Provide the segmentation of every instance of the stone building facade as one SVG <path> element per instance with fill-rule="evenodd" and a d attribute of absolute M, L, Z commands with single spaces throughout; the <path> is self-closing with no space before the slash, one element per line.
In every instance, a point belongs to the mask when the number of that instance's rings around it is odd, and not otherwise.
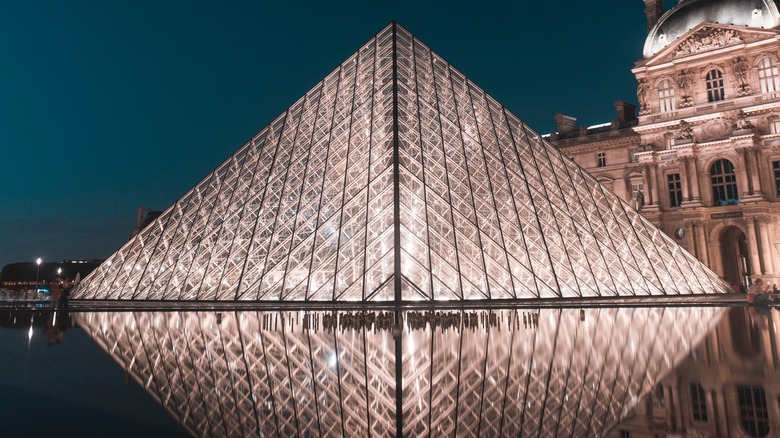
<path fill-rule="evenodd" d="M 746 286 L 761 277 L 767 287 L 780 282 L 780 13 L 774 0 L 683 0 L 670 10 L 664 12 L 662 0 L 645 0 L 648 30 L 643 56 L 632 70 L 637 79 L 637 108 L 625 102 L 616 102 L 617 119 L 610 124 L 577 129 L 575 117 L 556 114 L 557 130 L 550 135 L 549 140 L 600 180 L 732 285 Z"/>

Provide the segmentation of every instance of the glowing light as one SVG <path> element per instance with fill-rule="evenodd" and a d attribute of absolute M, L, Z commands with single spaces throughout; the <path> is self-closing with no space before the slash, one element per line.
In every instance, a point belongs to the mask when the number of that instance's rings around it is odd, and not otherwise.
<path fill-rule="evenodd" d="M 141 231 L 77 288 L 73 298 L 136 300 L 351 301 L 394 301 L 393 277 L 402 275 L 409 284 L 402 289 L 401 301 L 518 299 L 708 294 L 730 292 L 730 288 L 688 252 L 675 250 L 678 245 L 568 159 L 404 29 L 394 26 L 370 41 L 336 71 L 199 183 L 186 197 L 162 214 L 167 219 Z M 236 189 L 247 175 L 256 175 L 251 189 Z M 403 102 L 389 89 L 396 82 L 404 92 Z M 434 277 L 447 283 L 445 287 L 432 287 Z M 333 77 L 345 79 L 332 88 Z M 396 217 L 396 200 L 400 201 L 400 217 Z"/>

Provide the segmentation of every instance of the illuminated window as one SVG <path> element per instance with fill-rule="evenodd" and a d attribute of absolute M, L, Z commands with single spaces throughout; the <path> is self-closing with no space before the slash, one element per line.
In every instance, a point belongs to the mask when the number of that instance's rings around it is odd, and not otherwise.
<path fill-rule="evenodd" d="M 708 72 L 706 76 L 706 82 L 708 101 L 713 102 L 723 100 L 725 96 L 724 91 L 724 85 L 722 72 L 716 69 L 713 69 Z"/>
<path fill-rule="evenodd" d="M 714 206 L 721 206 L 737 204 L 739 198 L 737 192 L 736 177 L 733 165 L 730 161 L 723 159 L 715 162 L 710 169 L 712 188 Z"/>
<path fill-rule="evenodd" d="M 631 187 L 631 197 L 634 202 L 634 209 L 640 210 L 644 205 L 643 183 L 632 182 Z"/>
<path fill-rule="evenodd" d="M 743 428 L 750 436 L 757 437 L 763 437 L 768 436 L 769 432 L 768 411 L 765 392 L 763 388 L 759 386 L 738 385 L 737 389 L 741 422 Z"/>
<path fill-rule="evenodd" d="M 700 421 L 705 422 L 708 420 L 707 411 L 706 398 L 705 393 L 701 385 L 697 383 L 690 383 L 691 394 L 692 416 L 694 421 Z"/>
<path fill-rule="evenodd" d="M 770 93 L 780 90 L 780 78 L 778 70 L 778 66 L 775 60 L 769 57 L 763 57 L 758 65 L 758 73 L 760 85 L 762 93 Z"/>
<path fill-rule="evenodd" d="M 681 179 L 679 173 L 672 173 L 667 175 L 668 186 L 670 207 L 679 207 L 682 202 L 682 198 Z"/>
<path fill-rule="evenodd" d="M 773 161 L 772 164 L 776 189 L 776 194 L 779 198 L 780 196 L 780 161 Z"/>
<path fill-rule="evenodd" d="M 658 93 L 660 112 L 670 112 L 676 109 L 675 97 L 675 93 L 674 88 L 671 81 L 665 78 L 658 86 Z"/>
<path fill-rule="evenodd" d="M 774 116 L 772 116 L 768 118 L 770 130 L 770 133 L 775 134 L 780 134 L 780 117 Z"/>
<path fill-rule="evenodd" d="M 606 155 L 604 152 L 601 152 L 597 153 L 597 167 L 606 167 Z"/>

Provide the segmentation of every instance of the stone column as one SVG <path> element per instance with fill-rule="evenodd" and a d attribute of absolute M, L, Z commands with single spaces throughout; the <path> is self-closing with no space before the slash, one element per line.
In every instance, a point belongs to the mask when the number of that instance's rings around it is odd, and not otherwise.
<path fill-rule="evenodd" d="M 739 181 L 739 187 L 738 187 L 741 191 L 740 198 L 747 197 L 751 194 L 751 187 L 747 173 L 748 173 L 747 168 L 744 157 L 745 157 L 745 148 L 735 148 L 736 156 L 736 160 L 735 173 L 737 173 Z"/>
<path fill-rule="evenodd" d="M 747 243 L 750 261 L 751 275 L 760 275 L 761 273 L 757 238 L 755 230 L 755 217 L 746 217 L 745 220 L 747 232 Z"/>
<path fill-rule="evenodd" d="M 696 202 L 701 203 L 700 184 L 699 177 L 698 164 L 698 160 L 695 156 L 690 158 L 691 170 L 690 174 L 691 176 L 691 189 L 692 201 Z"/>
<path fill-rule="evenodd" d="M 682 193 L 682 198 L 683 202 L 688 202 L 691 200 L 690 197 L 689 185 L 691 183 L 688 170 L 688 163 L 691 157 L 681 157 L 680 162 L 680 174 Z"/>
<path fill-rule="evenodd" d="M 725 402 L 722 395 L 724 391 L 722 385 L 714 389 L 711 394 L 712 394 L 713 403 L 708 406 L 713 406 L 713 412 L 716 418 L 716 423 L 719 431 L 718 437 L 727 437 L 729 432 L 728 425 L 728 411 L 727 413 Z"/>
<path fill-rule="evenodd" d="M 761 181 L 760 174 L 761 176 L 760 156 L 760 152 L 758 147 L 754 147 L 749 149 L 747 156 L 751 159 L 750 167 L 750 171 L 752 180 L 754 194 L 759 196 L 763 196 Z"/>
<path fill-rule="evenodd" d="M 697 246 L 697 256 L 700 261 L 709 267 L 710 265 L 707 249 L 707 245 L 704 227 L 705 229 L 706 222 L 702 221 L 695 221 L 694 226 L 696 234 Z"/>
<path fill-rule="evenodd" d="M 650 169 L 650 165 L 646 164 L 642 166 L 643 182 L 645 199 L 645 205 L 647 206 L 654 205 L 654 201 L 653 190 L 651 186 Z"/>
<path fill-rule="evenodd" d="M 701 200 L 702 204 L 712 205 L 712 175 L 709 171 L 702 173 L 702 181 L 705 183 L 701 185 L 706 189 L 706 193 L 702 193 Z"/>
<path fill-rule="evenodd" d="M 773 265 L 772 250 L 770 241 L 769 230 L 772 217 L 768 216 L 763 216 L 761 217 L 756 217 L 756 221 L 758 225 L 761 248 L 762 263 L 763 269 L 762 273 L 770 276 L 773 272 Z"/>
<path fill-rule="evenodd" d="M 698 259 L 698 254 L 695 241 L 695 237 L 694 230 L 693 221 L 686 221 L 684 224 L 685 231 L 688 244 L 688 249 L 691 254 Z"/>
<path fill-rule="evenodd" d="M 650 177 L 650 181 L 652 188 L 653 192 L 652 201 L 653 201 L 651 205 L 660 205 L 660 196 L 658 195 L 657 172 L 658 167 L 656 163 L 649 164 L 648 170 Z"/>

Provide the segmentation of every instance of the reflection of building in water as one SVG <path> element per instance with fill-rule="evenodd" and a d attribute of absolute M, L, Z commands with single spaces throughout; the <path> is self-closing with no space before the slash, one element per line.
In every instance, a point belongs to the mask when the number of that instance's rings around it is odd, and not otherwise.
<path fill-rule="evenodd" d="M 751 315 L 747 309 L 733 307 L 717 326 L 674 372 L 662 380 L 652 393 L 635 409 L 633 414 L 611 432 L 610 437 L 753 437 L 780 436 L 780 317 L 780 312 L 772 311 L 770 315 Z"/>
<path fill-rule="evenodd" d="M 636 106 L 617 101 L 617 121 L 577 130 L 575 118 L 558 114 L 556 118 L 558 129 L 550 138 L 554 143 L 623 199 L 630 202 L 647 218 L 712 269 L 733 284 L 743 281 L 746 274 L 764 277 L 767 284 L 780 283 L 780 131 L 780 13 L 774 0 L 682 0 L 664 15 L 662 0 L 645 0 L 649 28 L 643 57 L 632 70 L 638 81 L 639 118 L 635 116 Z"/>
<path fill-rule="evenodd" d="M 343 313 L 295 312 L 190 312 L 83 313 L 76 316 L 79 324 L 193 435 L 232 436 L 394 436 L 399 427 L 405 436 L 600 436 L 614 426 L 677 363 L 720 317 L 720 309 L 704 308 L 544 309 L 526 312 L 521 310 L 417 312 L 359 312 Z"/>

